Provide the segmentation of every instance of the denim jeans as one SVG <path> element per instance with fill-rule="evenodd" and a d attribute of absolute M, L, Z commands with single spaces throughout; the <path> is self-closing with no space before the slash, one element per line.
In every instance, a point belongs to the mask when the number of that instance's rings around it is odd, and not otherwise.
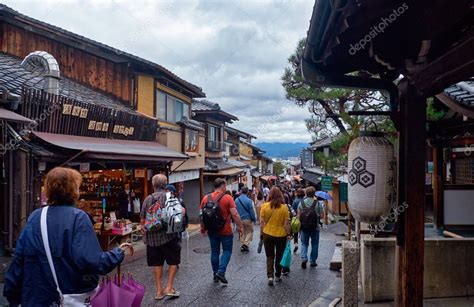
<path fill-rule="evenodd" d="M 309 259 L 311 263 L 316 263 L 317 257 L 318 257 L 319 237 L 319 230 L 315 230 L 307 231 L 302 230 L 300 233 L 301 235 L 301 260 L 304 261 L 308 261 L 308 252 L 310 240 L 311 240 L 311 250 L 310 257 Z"/>
<path fill-rule="evenodd" d="M 211 260 L 212 268 L 214 273 L 225 273 L 228 264 L 229 264 L 232 253 L 233 239 L 233 235 L 228 235 L 210 234 L 208 235 L 209 239 L 211 248 Z M 222 244 L 222 251 L 223 249 L 222 256 L 220 253 Z"/>

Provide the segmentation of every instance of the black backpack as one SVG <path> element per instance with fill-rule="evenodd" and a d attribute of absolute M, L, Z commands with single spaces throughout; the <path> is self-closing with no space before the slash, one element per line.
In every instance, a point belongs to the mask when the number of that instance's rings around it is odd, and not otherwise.
<path fill-rule="evenodd" d="M 301 229 L 304 230 L 316 230 L 319 224 L 319 216 L 315 210 L 317 204 L 317 200 L 314 200 L 312 205 L 309 207 L 303 207 L 300 216 Z"/>
<path fill-rule="evenodd" d="M 207 196 L 207 202 L 201 211 L 201 219 L 205 229 L 211 232 L 219 231 L 225 227 L 226 221 L 222 214 L 221 209 L 218 203 L 225 194 L 225 193 L 220 194 L 213 202 L 210 192 Z"/>

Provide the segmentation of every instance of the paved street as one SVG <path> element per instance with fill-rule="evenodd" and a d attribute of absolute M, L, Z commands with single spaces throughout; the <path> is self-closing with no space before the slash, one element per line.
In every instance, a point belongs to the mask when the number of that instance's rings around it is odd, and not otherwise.
<path fill-rule="evenodd" d="M 182 261 L 177 277 L 175 288 L 182 293 L 179 299 L 154 302 L 155 287 L 152 272 L 146 265 L 145 257 L 124 265 L 123 272 L 132 271 L 136 279 L 147 286 L 147 292 L 142 306 L 155 306 L 163 304 L 177 306 L 230 306 L 261 305 L 274 306 L 278 305 L 295 306 L 307 305 L 319 297 L 330 285 L 336 277 L 336 273 L 329 270 L 329 264 L 335 247 L 336 237 L 331 233 L 321 231 L 320 250 L 317 268 L 301 269 L 299 259 L 294 259 L 291 274 L 273 288 L 267 285 L 264 251 L 261 255 L 256 252 L 257 244 L 256 233 L 249 254 L 241 254 L 236 237 L 235 239 L 234 252 L 226 276 L 229 281 L 229 286 L 213 283 L 210 261 L 209 243 L 207 237 L 199 235 L 190 239 L 187 253 L 186 242 L 183 242 Z"/>

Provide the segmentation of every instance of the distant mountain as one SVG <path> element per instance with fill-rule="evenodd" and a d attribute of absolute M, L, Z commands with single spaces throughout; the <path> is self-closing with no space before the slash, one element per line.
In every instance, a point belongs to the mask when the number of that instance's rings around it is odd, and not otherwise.
<path fill-rule="evenodd" d="M 301 142 L 293 143 L 288 143 L 266 142 L 256 142 L 255 144 L 262 149 L 266 151 L 265 155 L 273 158 L 277 158 L 298 157 L 300 154 L 302 149 L 307 147 L 310 145 L 307 143 L 299 143 Z"/>

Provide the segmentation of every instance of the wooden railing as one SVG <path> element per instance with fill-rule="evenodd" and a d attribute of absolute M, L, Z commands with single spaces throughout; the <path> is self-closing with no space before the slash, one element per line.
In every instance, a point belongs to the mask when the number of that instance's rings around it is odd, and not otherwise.
<path fill-rule="evenodd" d="M 101 138 L 123 139 L 149 141 L 155 141 L 158 124 L 156 120 L 125 111 L 115 109 L 104 106 L 86 103 L 63 96 L 51 94 L 35 89 L 24 87 L 22 89 L 22 100 L 17 112 L 26 117 L 35 120 L 37 124 L 36 126 L 30 125 L 29 129 L 34 131 Z"/>
<path fill-rule="evenodd" d="M 207 143 L 206 150 L 213 151 L 224 151 L 225 149 L 225 145 L 223 142 L 215 141 L 208 140 Z"/>

